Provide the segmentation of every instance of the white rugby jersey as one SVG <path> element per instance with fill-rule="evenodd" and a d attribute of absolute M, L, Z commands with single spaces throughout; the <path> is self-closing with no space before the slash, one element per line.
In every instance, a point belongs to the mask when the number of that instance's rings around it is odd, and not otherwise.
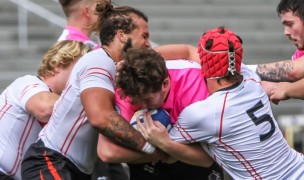
<path fill-rule="evenodd" d="M 170 139 L 184 143 L 201 142 L 202 146 L 210 156 L 230 174 L 233 179 L 304 179 L 304 164 L 303 155 L 297 152 L 288 145 L 285 140 L 272 113 L 269 100 L 260 83 L 259 77 L 254 73 L 242 65 L 242 74 L 244 78 L 242 82 L 233 88 L 221 90 L 214 93 L 206 99 L 193 104 L 184 109 L 180 115 L 177 122 L 170 132 Z"/>
<path fill-rule="evenodd" d="M 25 153 L 29 146 L 37 140 L 40 131 L 42 127 L 37 119 L 32 115 L 28 113 L 25 107 L 28 100 L 34 95 L 40 92 L 46 91 L 50 91 L 48 86 L 36 76 L 27 75 L 17 79 L 4 90 L 0 97 L 0 171 L 10 176 L 12 176 L 16 179 L 21 179 L 21 171 L 20 167 L 21 161 Z"/>
<path fill-rule="evenodd" d="M 104 50 L 101 48 L 90 52 L 81 57 L 74 67 L 71 73 L 65 89 L 56 103 L 51 117 L 47 125 L 43 129 L 39 135 L 46 147 L 50 148 L 61 153 L 73 162 L 83 172 L 88 174 L 92 173 L 95 162 L 97 158 L 97 148 L 98 132 L 89 122 L 81 102 L 80 93 L 86 89 L 96 87 L 104 88 L 113 92 L 114 94 L 115 68 L 116 68 L 113 60 L 107 56 Z"/>

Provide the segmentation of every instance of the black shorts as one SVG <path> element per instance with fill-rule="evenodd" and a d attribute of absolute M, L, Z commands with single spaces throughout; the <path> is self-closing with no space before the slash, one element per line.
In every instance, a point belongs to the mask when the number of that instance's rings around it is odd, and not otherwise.
<path fill-rule="evenodd" d="M 21 166 L 22 179 L 26 180 L 30 179 L 31 180 L 39 180 L 43 179 L 48 180 L 58 179 L 69 180 L 91 180 L 91 175 L 81 172 L 71 161 L 61 154 L 51 149 L 45 147 L 42 141 L 40 139 L 38 142 L 31 145 L 27 151 L 23 160 Z"/>
<path fill-rule="evenodd" d="M 179 161 L 172 164 L 161 163 L 157 163 L 155 166 L 150 163 L 138 164 L 129 164 L 130 176 L 130 180 L 172 180 L 170 179 L 179 180 L 223 180 L 224 178 L 223 172 L 222 168 L 215 163 L 209 168 L 205 168 L 191 165 Z"/>
<path fill-rule="evenodd" d="M 7 175 L 0 171 L 0 180 L 15 180 L 13 178 Z"/>
<path fill-rule="evenodd" d="M 100 160 L 99 160 L 95 163 L 95 167 L 94 170 L 92 174 L 92 180 L 97 180 L 99 176 L 100 177 L 107 177 L 111 180 L 129 180 L 128 174 L 127 174 L 125 169 L 124 168 L 121 163 L 106 163 Z"/>

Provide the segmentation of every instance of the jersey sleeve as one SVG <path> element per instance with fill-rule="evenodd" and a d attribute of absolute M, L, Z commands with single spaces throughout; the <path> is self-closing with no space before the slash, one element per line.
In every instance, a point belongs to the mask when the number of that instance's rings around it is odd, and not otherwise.
<path fill-rule="evenodd" d="M 98 87 L 106 89 L 114 93 L 115 71 L 115 65 L 112 59 L 105 55 L 103 50 L 99 49 L 85 55 L 78 61 L 80 61 L 76 68 L 81 68 L 78 75 L 79 84 L 80 88 L 80 92 L 81 92 L 86 89 L 94 87 Z"/>
<path fill-rule="evenodd" d="M 35 76 L 25 76 L 15 80 L 9 87 L 11 95 L 16 97 L 16 99 L 19 103 L 20 106 L 25 112 L 26 110 L 25 106 L 28 100 L 34 95 L 40 92 L 50 92 L 49 87 L 43 82 Z"/>
<path fill-rule="evenodd" d="M 170 139 L 183 143 L 208 142 L 212 141 L 215 137 L 216 123 L 214 118 L 212 118 L 212 113 L 207 109 L 211 108 L 205 105 L 208 105 L 202 101 L 199 101 L 185 108 L 180 114 L 176 123 L 173 127 L 169 132 Z"/>
<path fill-rule="evenodd" d="M 259 82 L 261 81 L 260 77 L 254 72 L 246 65 L 242 63 L 241 66 L 241 73 L 244 77 L 244 79 L 251 79 L 256 81 Z"/>

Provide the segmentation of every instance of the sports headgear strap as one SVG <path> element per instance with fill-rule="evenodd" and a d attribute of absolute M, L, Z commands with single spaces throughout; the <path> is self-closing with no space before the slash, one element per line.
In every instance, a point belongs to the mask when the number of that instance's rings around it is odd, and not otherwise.
<path fill-rule="evenodd" d="M 219 27 L 219 28 L 211 30 L 204 34 L 199 41 L 198 50 L 200 57 L 202 68 L 202 72 L 205 78 L 209 79 L 212 78 L 219 78 L 224 77 L 230 74 L 232 75 L 236 72 L 240 72 L 240 68 L 242 59 L 242 54 L 243 52 L 241 39 L 237 36 L 231 31 L 223 27 Z"/>

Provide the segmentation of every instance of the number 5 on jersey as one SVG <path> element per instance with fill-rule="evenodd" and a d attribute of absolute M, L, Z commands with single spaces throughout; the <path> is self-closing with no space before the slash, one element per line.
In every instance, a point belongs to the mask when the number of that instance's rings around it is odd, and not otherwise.
<path fill-rule="evenodd" d="M 256 117 L 254 114 L 254 112 L 258 111 L 260 109 L 264 106 L 260 100 L 256 105 L 246 111 L 248 115 L 254 123 L 257 126 L 262 123 L 265 122 L 269 122 L 271 124 L 271 128 L 270 128 L 269 132 L 262 134 L 260 134 L 260 141 L 263 141 L 267 139 L 272 136 L 275 131 L 275 125 L 272 118 L 269 114 L 265 114 L 259 117 Z"/>

